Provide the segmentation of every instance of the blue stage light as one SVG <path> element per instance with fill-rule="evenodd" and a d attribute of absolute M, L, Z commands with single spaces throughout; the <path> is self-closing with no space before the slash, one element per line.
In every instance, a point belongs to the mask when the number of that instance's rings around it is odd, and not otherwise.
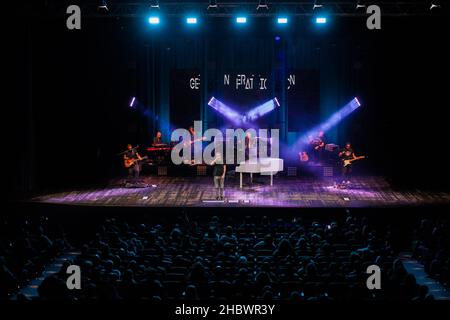
<path fill-rule="evenodd" d="M 160 23 L 160 20 L 158 16 L 150 16 L 148 20 L 149 24 L 156 25 Z"/>
<path fill-rule="evenodd" d="M 236 18 L 236 23 L 241 24 L 245 24 L 247 22 L 247 18 L 242 16 L 240 16 Z"/>
<path fill-rule="evenodd" d="M 327 119 L 322 123 L 308 131 L 297 140 L 296 144 L 296 148 L 302 150 L 305 146 L 309 144 L 309 140 L 311 136 L 315 135 L 317 132 L 322 131 L 326 132 L 341 122 L 353 112 L 361 106 L 361 102 L 355 97 L 343 107 L 334 113 Z"/>
<path fill-rule="evenodd" d="M 277 19 L 277 23 L 280 24 L 287 24 L 288 22 L 288 18 L 286 17 L 280 17 Z"/>
<path fill-rule="evenodd" d="M 197 18 L 195 17 L 189 17 L 187 18 L 186 19 L 186 23 L 189 24 L 197 24 Z"/>
<path fill-rule="evenodd" d="M 327 22 L 327 18 L 325 17 L 316 17 L 315 23 L 316 22 L 318 24 L 326 24 Z"/>

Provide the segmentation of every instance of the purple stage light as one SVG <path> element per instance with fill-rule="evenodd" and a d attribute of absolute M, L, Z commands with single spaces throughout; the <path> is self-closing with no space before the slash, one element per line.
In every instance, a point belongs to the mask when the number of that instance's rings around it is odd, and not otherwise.
<path fill-rule="evenodd" d="M 274 99 L 278 107 L 280 106 L 280 104 L 277 98 L 275 97 Z"/>
<path fill-rule="evenodd" d="M 222 102 L 214 97 L 209 100 L 208 105 L 217 111 L 235 124 L 238 124 L 250 122 L 270 112 L 276 108 L 280 106 L 280 104 L 277 98 L 272 99 L 254 108 L 245 114 L 243 115 L 234 110 L 226 105 Z"/>
<path fill-rule="evenodd" d="M 361 105 L 357 98 L 356 97 L 353 99 L 342 108 L 336 112 L 317 128 L 316 127 L 315 131 L 327 131 L 336 125 L 350 114 L 355 110 L 361 106 Z"/>
<path fill-rule="evenodd" d="M 297 147 L 303 147 L 304 145 L 309 143 L 309 137 L 320 131 L 324 131 L 325 132 L 329 130 L 340 122 L 354 111 L 360 107 L 361 105 L 360 101 L 356 97 L 353 99 L 343 107 L 339 110 L 330 116 L 326 121 L 319 125 L 315 127 L 302 136 L 296 143 Z"/>
<path fill-rule="evenodd" d="M 270 112 L 280 105 L 277 99 L 278 98 L 274 98 L 254 108 L 247 113 L 245 117 L 248 121 L 252 121 Z"/>
<path fill-rule="evenodd" d="M 129 107 L 132 108 L 136 105 L 134 105 L 136 98 L 133 96 L 130 102 Z"/>
<path fill-rule="evenodd" d="M 238 124 L 242 122 L 242 115 L 226 105 L 222 102 L 214 97 L 213 97 L 209 100 L 208 105 L 217 111 L 235 124 Z"/>

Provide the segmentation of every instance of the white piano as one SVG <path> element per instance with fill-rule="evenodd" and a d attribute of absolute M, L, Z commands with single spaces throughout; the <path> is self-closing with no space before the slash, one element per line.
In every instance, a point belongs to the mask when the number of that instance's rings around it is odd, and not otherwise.
<path fill-rule="evenodd" d="M 280 171 L 283 171 L 283 159 L 277 158 L 259 158 L 255 159 L 252 159 L 242 162 L 237 166 L 236 165 L 235 171 L 240 173 L 240 188 L 242 188 L 243 173 L 250 173 L 251 181 L 253 177 L 253 173 L 259 173 L 262 175 L 270 175 L 270 185 L 273 186 L 273 175 Z"/>

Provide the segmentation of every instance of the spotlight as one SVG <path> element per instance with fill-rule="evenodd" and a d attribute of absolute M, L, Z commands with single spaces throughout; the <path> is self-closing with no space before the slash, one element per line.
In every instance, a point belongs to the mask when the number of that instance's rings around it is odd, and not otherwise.
<path fill-rule="evenodd" d="M 259 0 L 258 6 L 257 6 L 256 10 L 264 9 L 268 10 L 269 9 L 268 5 L 268 1 L 266 0 Z"/>
<path fill-rule="evenodd" d="M 248 112 L 247 113 L 244 117 L 247 121 L 253 121 L 259 118 L 272 111 L 276 108 L 280 106 L 280 104 L 277 98 L 275 96 L 275 98 L 268 101 L 254 108 Z"/>
<path fill-rule="evenodd" d="M 356 8 L 354 9 L 359 10 L 365 10 L 366 6 L 365 1 L 361 0 L 358 0 L 356 4 Z"/>
<path fill-rule="evenodd" d="M 100 11 L 109 11 L 106 0 L 101 0 L 98 5 L 97 8 Z"/>
<path fill-rule="evenodd" d="M 247 22 L 247 18 L 245 17 L 240 16 L 236 18 L 236 23 L 241 24 L 245 24 Z"/>
<path fill-rule="evenodd" d="M 277 19 L 277 23 L 280 24 L 287 24 L 288 22 L 288 18 L 286 17 L 280 17 Z"/>
<path fill-rule="evenodd" d="M 158 25 L 160 22 L 160 20 L 158 16 L 150 16 L 148 20 L 149 24 L 156 25 Z"/>
<path fill-rule="evenodd" d="M 186 23 L 189 24 L 197 24 L 197 18 L 195 17 L 189 17 L 187 18 L 186 19 Z"/>
<path fill-rule="evenodd" d="M 279 108 L 280 104 L 277 98 L 276 97 L 273 99 Z"/>
<path fill-rule="evenodd" d="M 212 9 L 214 9 L 218 7 L 217 0 L 209 0 L 209 4 L 207 8 L 207 10 Z"/>
<path fill-rule="evenodd" d="M 430 10 L 434 10 L 442 8 L 441 7 L 441 1 L 435 0 L 433 1 L 431 1 L 431 3 Z"/>
<path fill-rule="evenodd" d="M 296 145 L 297 147 L 301 148 L 309 144 L 309 137 L 317 132 L 322 131 L 326 132 L 338 124 L 342 121 L 362 105 L 360 101 L 355 97 L 343 107 L 334 113 L 327 119 L 322 123 L 307 132 L 297 140 Z"/>
<path fill-rule="evenodd" d="M 316 17 L 315 23 L 316 22 L 318 24 L 326 24 L 327 22 L 327 18 L 325 17 Z"/>
<path fill-rule="evenodd" d="M 209 100 L 208 105 L 214 109 L 226 118 L 231 121 L 236 125 L 253 121 L 260 117 L 265 115 L 280 106 L 280 104 L 277 98 L 272 99 L 252 109 L 245 114 L 241 114 L 224 103 L 214 97 Z"/>
<path fill-rule="evenodd" d="M 323 8 L 323 1 L 316 0 L 314 1 L 313 10 L 315 10 Z"/>
<path fill-rule="evenodd" d="M 151 0 L 150 3 L 150 7 L 153 8 L 158 9 L 160 8 L 159 4 L 159 0 Z"/>
<path fill-rule="evenodd" d="M 129 106 L 130 108 L 134 108 L 135 106 L 136 98 L 137 97 L 133 96 L 130 101 Z"/>
<path fill-rule="evenodd" d="M 213 97 L 209 100 L 208 104 L 209 106 L 237 125 L 241 123 L 242 121 L 242 115 L 224 103 L 214 97 Z"/>

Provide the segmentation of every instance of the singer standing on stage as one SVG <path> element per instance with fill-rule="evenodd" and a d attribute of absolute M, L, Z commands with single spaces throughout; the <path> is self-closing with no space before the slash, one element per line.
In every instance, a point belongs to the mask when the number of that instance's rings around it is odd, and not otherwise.
<path fill-rule="evenodd" d="M 213 175 L 214 185 L 216 192 L 216 199 L 219 200 L 224 200 L 224 186 L 226 170 L 226 166 L 223 162 L 223 159 L 221 153 L 216 153 L 216 158 L 212 161 L 211 165 L 213 165 Z"/>

